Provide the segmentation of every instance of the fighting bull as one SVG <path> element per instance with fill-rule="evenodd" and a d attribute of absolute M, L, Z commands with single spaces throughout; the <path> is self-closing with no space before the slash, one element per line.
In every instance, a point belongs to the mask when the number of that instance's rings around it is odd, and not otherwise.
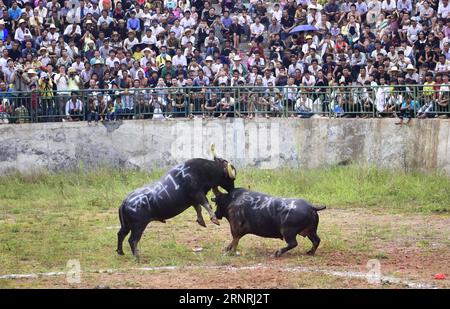
<path fill-rule="evenodd" d="M 319 221 L 319 217 L 317 212 L 326 208 L 325 206 L 321 206 L 317 207 L 302 199 L 277 198 L 264 194 L 240 188 L 236 188 L 226 194 L 219 192 L 213 200 L 217 204 L 217 209 L 215 213 L 218 219 L 226 218 L 229 222 L 233 239 L 225 250 L 235 252 L 240 238 L 247 234 L 252 234 L 263 237 L 285 239 L 287 246 L 276 251 L 274 255 L 278 257 L 297 246 L 297 235 L 307 236 L 313 245 L 311 250 L 306 253 L 313 256 L 321 240 L 317 234 L 317 229 Z"/>
<path fill-rule="evenodd" d="M 234 189 L 234 181 L 236 177 L 236 170 L 231 163 L 216 156 L 213 148 L 214 160 L 196 158 L 187 161 L 174 167 L 157 182 L 135 190 L 126 197 L 119 209 L 119 216 L 121 227 L 118 233 L 118 239 L 117 254 L 124 255 L 122 245 L 124 239 L 131 230 L 129 242 L 133 256 L 139 259 L 137 245 L 147 225 L 152 221 L 158 221 L 162 222 L 179 214 L 191 206 L 195 208 L 198 224 L 205 227 L 206 225 L 201 212 L 203 206 L 209 214 L 212 222 L 218 225 L 219 223 L 208 201 L 206 195 L 211 188 L 216 195 L 220 186 L 228 192 Z"/>

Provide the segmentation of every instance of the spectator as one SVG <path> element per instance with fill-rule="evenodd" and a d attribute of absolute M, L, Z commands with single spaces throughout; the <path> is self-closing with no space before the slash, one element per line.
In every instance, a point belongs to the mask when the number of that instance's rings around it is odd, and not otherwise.
<path fill-rule="evenodd" d="M 83 105 L 82 101 L 79 99 L 77 93 L 73 91 L 71 94 L 71 98 L 67 101 L 65 109 L 65 115 L 67 116 L 66 120 L 73 121 L 80 120 L 82 119 Z"/>
<path fill-rule="evenodd" d="M 237 106 L 232 114 L 252 116 L 257 111 L 269 115 L 268 108 L 279 116 L 279 104 L 293 112 L 298 98 L 298 86 L 315 105 L 321 105 L 323 114 L 329 112 L 337 115 L 370 114 L 370 108 L 376 108 L 380 116 L 391 117 L 409 104 L 399 103 L 399 97 L 387 89 L 408 84 L 413 95 L 412 102 L 422 108 L 421 117 L 444 116 L 447 110 L 445 83 L 448 79 L 450 55 L 449 0 L 428 1 L 395 0 L 317 1 L 259 1 L 224 0 L 218 5 L 209 0 L 129 1 L 112 1 L 84 0 L 76 1 L 38 0 L 33 2 L 9 1 L 0 21 L 0 79 L 11 94 L 12 110 L 23 105 L 31 113 L 48 113 L 50 105 L 60 117 L 66 114 L 64 108 L 69 99 L 69 92 L 93 88 L 95 93 L 105 93 L 105 100 L 92 96 L 100 120 L 128 117 L 146 118 L 156 109 L 162 119 L 174 114 L 177 87 L 184 87 L 187 108 L 179 113 L 187 116 L 206 111 L 216 87 L 239 86 L 246 91 L 233 91 Z M 318 30 L 289 34 L 293 26 L 311 24 Z M 150 103 L 152 95 L 140 88 L 158 88 L 158 97 Z M 45 73 L 49 79 L 42 97 L 37 90 L 44 90 Z M 220 103 L 225 96 L 219 93 L 213 96 Z M 117 88 L 119 100 L 109 92 Z M 274 89 L 278 90 L 272 97 L 266 94 Z M 78 100 L 91 97 L 80 93 Z M 430 110 L 428 98 L 435 103 Z M 144 109 L 144 116 L 134 115 Z M 59 120 L 53 114 L 48 120 Z M 56 89 L 58 96 L 49 97 Z M 324 92 L 325 87 L 337 87 Z M 214 108 L 207 114 L 214 115 Z"/>

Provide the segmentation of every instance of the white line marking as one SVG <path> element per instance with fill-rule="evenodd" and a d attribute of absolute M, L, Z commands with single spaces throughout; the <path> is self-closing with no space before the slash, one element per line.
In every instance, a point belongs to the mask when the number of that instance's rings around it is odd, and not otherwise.
<path fill-rule="evenodd" d="M 209 265 L 201 266 L 169 266 L 147 267 L 139 267 L 127 269 L 113 269 L 90 271 L 85 271 L 85 273 L 113 273 L 124 272 L 128 270 L 153 271 L 166 271 L 189 270 L 197 270 L 208 269 L 234 271 L 251 270 L 276 270 L 288 272 L 315 272 L 338 277 L 354 278 L 363 280 L 367 279 L 367 273 L 362 272 L 344 271 L 338 271 L 327 269 L 323 269 L 312 267 L 288 267 L 266 266 L 259 264 L 258 265 L 240 266 L 242 267 L 230 266 L 213 266 Z M 380 283 L 399 284 L 404 285 L 409 288 L 414 288 L 433 289 L 438 288 L 434 285 L 420 282 L 409 281 L 394 277 L 388 276 L 380 276 Z M 50 272 L 46 273 L 22 274 L 12 274 L 0 275 L 0 279 L 37 279 L 44 276 L 57 276 L 66 275 L 66 272 Z"/>

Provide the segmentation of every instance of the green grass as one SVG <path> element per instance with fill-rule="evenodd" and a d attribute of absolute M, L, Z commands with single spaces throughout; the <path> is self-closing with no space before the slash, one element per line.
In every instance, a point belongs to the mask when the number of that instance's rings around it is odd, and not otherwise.
<path fill-rule="evenodd" d="M 135 267 L 125 242 L 126 256 L 120 257 L 114 254 L 118 221 L 117 210 L 123 198 L 134 189 L 159 178 L 163 172 L 126 171 L 102 169 L 88 172 L 80 170 L 68 173 L 44 174 L 25 176 L 15 174 L 0 178 L 0 274 L 63 270 L 68 259 L 79 259 L 84 270 Z M 301 197 L 317 204 L 325 204 L 329 208 L 364 208 L 391 213 L 450 213 L 450 180 L 445 175 L 395 172 L 356 166 L 349 166 L 307 171 L 291 170 L 239 170 L 237 185 L 278 196 Z M 207 230 L 195 224 L 195 211 L 189 210 L 165 224 L 152 222 L 141 243 L 144 264 L 153 266 L 205 264 L 227 265 L 233 263 L 264 262 L 274 249 L 284 244 L 277 240 L 247 237 L 240 242 L 242 258 L 236 259 L 222 255 L 222 250 L 230 239 L 228 225 L 224 220 L 219 228 L 209 223 Z M 318 227 L 327 237 L 319 249 L 325 252 L 354 250 L 363 251 L 374 251 L 369 243 L 370 239 L 379 236 L 382 231 L 373 226 L 359 234 L 352 243 L 347 240 L 352 238 L 342 233 L 338 224 L 334 223 Z M 310 248 L 310 243 L 301 242 L 299 251 Z M 203 252 L 192 252 L 194 246 L 203 246 Z M 426 247 L 424 242 L 419 246 Z"/>

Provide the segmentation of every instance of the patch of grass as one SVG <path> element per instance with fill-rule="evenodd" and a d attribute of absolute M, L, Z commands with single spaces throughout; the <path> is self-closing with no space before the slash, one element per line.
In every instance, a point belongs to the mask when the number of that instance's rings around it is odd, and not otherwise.
<path fill-rule="evenodd" d="M 135 267 L 135 263 L 130 254 L 128 243 L 124 242 L 126 256 L 116 256 L 115 251 L 118 221 L 117 210 L 124 197 L 133 190 L 145 184 L 150 183 L 161 177 L 163 171 L 146 172 L 111 169 L 101 169 L 92 171 L 79 170 L 67 173 L 22 175 L 16 174 L 0 178 L 0 273 L 20 273 L 64 270 L 67 259 L 79 259 L 83 270 Z M 240 170 L 236 185 L 278 196 L 299 197 L 309 200 L 315 204 L 325 204 L 329 208 L 360 208 L 391 213 L 423 213 L 450 212 L 450 179 L 443 175 L 395 172 L 357 166 L 348 166 L 307 171 L 303 170 Z M 195 211 L 191 209 L 168 221 L 166 225 L 159 223 L 150 224 L 140 244 L 143 264 L 153 266 L 202 264 L 223 265 L 265 262 L 270 254 L 285 245 L 284 241 L 247 236 L 243 238 L 238 249 L 242 254 L 238 258 L 223 256 L 223 249 L 231 239 L 228 224 L 224 220 L 219 228 L 211 224 L 205 229 L 195 224 Z M 369 252 L 373 249 L 370 244 L 372 239 L 381 235 L 388 239 L 389 229 L 373 227 L 354 237 L 343 233 L 339 222 L 319 225 L 319 234 L 323 240 L 319 250 L 326 252 L 357 250 Z M 288 257 L 293 258 L 311 248 L 309 241 L 299 237 L 299 247 Z M 204 248 L 201 252 L 193 252 L 193 248 L 200 245 Z"/>

